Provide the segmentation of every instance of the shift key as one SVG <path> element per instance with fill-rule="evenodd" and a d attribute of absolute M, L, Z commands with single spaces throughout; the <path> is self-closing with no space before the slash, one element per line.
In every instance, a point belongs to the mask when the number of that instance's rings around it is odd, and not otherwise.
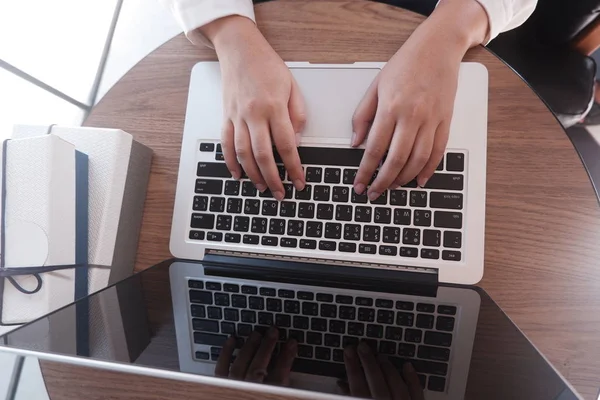
<path fill-rule="evenodd" d="M 210 194 L 222 194 L 223 181 L 221 180 L 201 179 L 197 179 L 195 187 L 195 193 Z"/>
<path fill-rule="evenodd" d="M 227 178 L 231 178 L 232 176 L 225 163 L 221 162 L 199 162 L 197 166 L 197 177 L 212 177 Z"/>
<path fill-rule="evenodd" d="M 194 332 L 194 343 L 198 344 L 202 344 L 212 346 L 217 346 L 222 347 L 229 336 L 223 335 L 212 334 L 201 332 Z"/>

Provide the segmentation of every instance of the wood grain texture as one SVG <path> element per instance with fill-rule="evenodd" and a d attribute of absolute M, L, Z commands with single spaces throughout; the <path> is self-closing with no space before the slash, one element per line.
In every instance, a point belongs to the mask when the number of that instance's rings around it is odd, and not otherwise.
<path fill-rule="evenodd" d="M 465 60 L 483 63 L 489 71 L 489 112 L 485 274 L 481 284 L 566 378 L 588 399 L 594 398 L 600 384 L 600 233 L 600 210 L 589 180 L 576 153 L 560 125 L 543 103 L 514 72 L 481 46 L 470 51 Z M 146 202 L 136 266 L 139 270 L 170 257 L 168 244 L 187 94 L 191 67 L 198 61 L 216 59 L 213 50 L 196 48 L 180 35 L 159 48 L 139 63 L 116 84 L 93 110 L 85 125 L 118 128 L 128 132 L 155 152 Z M 363 1 L 290 1 L 266 2 L 256 7 L 257 23 L 283 60 L 340 63 L 359 61 L 385 61 L 399 48 L 423 18 L 415 14 L 381 4 Z M 71 399 L 58 385 L 49 385 L 53 398 Z M 86 379 L 98 389 L 98 376 L 77 376 L 80 383 Z M 113 376 L 109 382 L 127 381 L 131 378 Z"/>

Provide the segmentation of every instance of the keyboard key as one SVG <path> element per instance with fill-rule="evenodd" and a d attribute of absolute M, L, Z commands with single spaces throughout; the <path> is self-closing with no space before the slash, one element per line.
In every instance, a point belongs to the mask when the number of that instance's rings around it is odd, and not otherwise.
<path fill-rule="evenodd" d="M 407 202 L 407 191 L 405 190 L 391 190 L 390 193 L 390 205 L 397 206 L 406 206 Z"/>
<path fill-rule="evenodd" d="M 276 314 L 275 317 L 275 325 L 278 327 L 283 328 L 281 327 L 287 328 L 291 327 L 291 316 L 286 314 Z"/>
<path fill-rule="evenodd" d="M 431 226 L 431 212 L 428 210 L 415 210 L 414 214 L 414 218 L 413 222 L 415 226 Z"/>
<path fill-rule="evenodd" d="M 325 226 L 325 238 L 332 239 L 339 239 L 341 238 L 342 230 L 342 225 L 338 223 L 326 223 Z"/>
<path fill-rule="evenodd" d="M 322 347 L 316 347 L 315 350 L 315 358 L 319 360 L 323 360 L 327 361 L 330 360 L 331 356 L 331 350 L 330 348 Z"/>
<path fill-rule="evenodd" d="M 407 209 L 395 209 L 394 212 L 394 224 L 397 225 L 410 225 L 411 223 L 411 210 Z"/>
<path fill-rule="evenodd" d="M 259 289 L 261 290 L 259 291 L 261 296 L 274 297 L 276 296 L 276 289 L 270 288 L 266 288 L 264 287 Z"/>
<path fill-rule="evenodd" d="M 340 186 L 336 186 L 333 188 L 332 197 L 332 201 L 337 202 L 348 202 L 349 198 L 349 188 L 347 187 Z"/>
<path fill-rule="evenodd" d="M 362 204 L 366 204 L 368 201 L 368 197 L 366 193 L 366 189 L 362 194 L 357 194 L 352 188 L 352 192 L 351 201 L 353 203 Z"/>
<path fill-rule="evenodd" d="M 374 322 L 375 318 L 375 310 L 370 308 L 365 308 L 361 307 L 359 308 L 358 309 L 358 321 L 369 322 Z"/>
<path fill-rule="evenodd" d="M 246 296 L 240 295 L 232 295 L 231 298 L 231 306 L 237 308 L 246 308 Z"/>
<path fill-rule="evenodd" d="M 248 300 L 249 306 L 250 309 L 257 310 L 263 310 L 265 306 L 265 299 L 261 297 L 251 296 L 250 296 Z"/>
<path fill-rule="evenodd" d="M 223 184 L 223 180 L 200 179 L 196 179 L 195 188 L 195 193 L 200 194 L 213 194 L 218 195 L 222 194 Z"/>
<path fill-rule="evenodd" d="M 224 155 L 221 153 L 216 153 L 215 156 L 215 160 L 220 161 L 224 161 Z"/>
<path fill-rule="evenodd" d="M 369 324 L 367 326 L 366 332 L 366 336 L 372 338 L 382 338 L 383 336 L 383 326 L 379 325 Z"/>
<path fill-rule="evenodd" d="M 266 312 L 258 312 L 258 323 L 262 325 L 270 326 L 273 325 L 274 321 L 274 316 L 272 313 Z"/>
<path fill-rule="evenodd" d="M 332 355 L 333 361 L 334 361 L 342 363 L 344 362 L 344 353 L 342 349 L 333 349 L 333 357 Z M 340 347 L 338 346 L 331 346 L 334 347 Z"/>
<path fill-rule="evenodd" d="M 377 250 L 377 246 L 376 245 L 364 244 L 360 244 L 359 247 L 359 253 L 368 254 L 376 254 Z"/>
<path fill-rule="evenodd" d="M 442 377 L 436 376 L 430 376 L 429 381 L 427 387 L 427 389 L 431 391 L 444 392 L 445 389 L 446 379 Z"/>
<path fill-rule="evenodd" d="M 414 303 L 406 301 L 396 301 L 395 305 L 396 309 L 401 310 L 405 310 L 410 311 L 414 309 Z"/>
<path fill-rule="evenodd" d="M 227 212 L 229 213 L 238 214 L 242 212 L 242 199 L 234 198 L 229 198 L 227 202 Z"/>
<path fill-rule="evenodd" d="M 293 299 L 295 298 L 295 293 L 293 290 L 283 289 L 279 289 L 278 292 L 278 297 L 282 298 Z"/>
<path fill-rule="evenodd" d="M 208 197 L 206 196 L 194 196 L 193 206 L 193 210 L 196 211 L 206 211 L 208 208 Z"/>
<path fill-rule="evenodd" d="M 406 343 L 399 343 L 398 348 L 398 355 L 402 356 L 403 357 L 411 358 L 415 356 L 416 348 L 416 346 L 412 344 Z"/>
<path fill-rule="evenodd" d="M 345 224 L 344 227 L 344 240 L 348 240 L 359 241 L 361 238 L 361 226 L 357 224 Z"/>
<path fill-rule="evenodd" d="M 438 316 L 436 322 L 436 329 L 440 331 L 453 331 L 454 327 L 455 319 L 452 317 Z"/>
<path fill-rule="evenodd" d="M 304 221 L 300 220 L 289 220 L 288 222 L 287 235 L 292 236 L 303 236 L 304 234 Z"/>
<path fill-rule="evenodd" d="M 255 311 L 247 310 L 241 310 L 241 321 L 247 323 L 255 324 L 257 319 L 257 316 Z"/>
<path fill-rule="evenodd" d="M 321 333 L 315 332 L 307 332 L 306 337 L 306 343 L 312 345 L 322 345 L 323 340 L 323 336 Z"/>
<path fill-rule="evenodd" d="M 191 303 L 197 303 L 201 304 L 212 305 L 213 303 L 212 293 L 210 292 L 194 290 L 190 290 L 189 295 L 189 299 Z"/>
<path fill-rule="evenodd" d="M 311 200 L 312 192 L 312 186 L 310 185 L 305 185 L 304 189 L 301 191 L 296 190 L 295 195 L 295 199 L 298 200 Z"/>
<path fill-rule="evenodd" d="M 379 242 L 380 238 L 380 230 L 381 230 L 379 226 L 368 225 L 364 225 L 366 226 L 363 226 L 363 240 L 369 242 Z"/>
<path fill-rule="evenodd" d="M 421 258 L 426 259 L 439 259 L 439 250 L 435 249 L 432 249 L 422 248 L 420 254 Z"/>
<path fill-rule="evenodd" d="M 202 318 L 206 318 L 206 310 L 205 306 L 201 305 L 192 304 L 191 307 L 191 313 L 192 317 Z"/>
<path fill-rule="evenodd" d="M 400 256 L 405 257 L 409 257 L 414 258 L 418 257 L 418 250 L 417 248 L 409 247 L 401 247 L 400 250 Z"/>
<path fill-rule="evenodd" d="M 351 306 L 340 306 L 339 308 L 339 312 L 338 316 L 340 319 L 347 320 L 354 320 L 356 317 L 356 308 L 355 308 Z"/>
<path fill-rule="evenodd" d="M 222 319 L 222 309 L 218 307 L 214 307 L 210 306 L 211 307 L 207 307 L 207 317 L 210 319 L 218 319 L 218 320 Z"/>
<path fill-rule="evenodd" d="M 267 311 L 276 312 L 281 312 L 283 308 L 283 304 L 281 300 L 276 298 L 267 298 L 266 301 L 266 307 Z"/>
<path fill-rule="evenodd" d="M 317 183 L 321 183 L 322 181 L 322 168 L 318 167 L 307 167 L 306 170 L 306 182 Z"/>
<path fill-rule="evenodd" d="M 192 230 L 191 232 L 190 230 L 189 238 L 193 240 L 204 240 L 205 238 L 205 232 Z"/>
<path fill-rule="evenodd" d="M 283 184 L 285 193 L 284 196 L 285 199 L 292 199 L 293 197 L 294 186 L 290 183 L 285 183 Z"/>
<path fill-rule="evenodd" d="M 390 326 L 386 327 L 385 335 L 386 339 L 397 341 L 403 340 L 402 339 L 402 334 L 403 330 L 399 327 Z"/>
<path fill-rule="evenodd" d="M 298 357 L 308 358 L 312 358 L 313 356 L 313 348 L 312 346 L 304 345 L 298 345 L 297 354 Z M 297 364 L 295 360 L 294 365 Z"/>
<path fill-rule="evenodd" d="M 355 214 L 354 221 L 359 222 L 365 222 L 370 223 L 372 218 L 372 208 L 367 206 L 357 206 L 355 209 Z"/>
<path fill-rule="evenodd" d="M 215 147 L 214 143 L 201 143 L 200 146 L 200 151 L 203 152 L 213 152 Z"/>
<path fill-rule="evenodd" d="M 256 233 L 266 233 L 267 231 L 267 220 L 266 218 L 258 217 L 253 217 L 252 220 L 251 228 L 251 232 Z"/>
<path fill-rule="evenodd" d="M 231 178 L 231 174 L 227 167 L 225 163 L 209 162 L 208 163 L 204 162 L 199 162 L 197 166 L 197 177 L 212 177 L 227 178 Z"/>
<path fill-rule="evenodd" d="M 218 230 L 229 230 L 231 229 L 232 221 L 232 216 L 226 215 L 220 215 L 217 217 L 216 228 Z"/>
<path fill-rule="evenodd" d="M 339 251 L 342 252 L 347 252 L 352 253 L 356 252 L 357 247 L 355 243 L 352 243 L 340 242 L 338 248 Z"/>
<path fill-rule="evenodd" d="M 192 326 L 194 330 L 198 331 L 215 332 L 219 332 L 219 323 L 216 321 L 205 319 L 193 318 L 192 321 Z"/>
<path fill-rule="evenodd" d="M 391 300 L 387 299 L 377 299 L 375 302 L 376 307 L 389 309 L 393 308 L 394 304 L 395 303 Z"/>
<path fill-rule="evenodd" d="M 343 172 L 343 183 L 347 185 L 353 185 L 356 175 L 358 171 L 357 169 L 344 169 Z"/>
<path fill-rule="evenodd" d="M 331 294 L 325 293 L 317 293 L 316 297 L 317 301 L 322 302 L 329 302 L 329 303 L 333 302 L 334 298 L 335 297 Z"/>
<path fill-rule="evenodd" d="M 258 193 L 259 197 L 264 198 L 273 198 L 273 196 L 270 190 L 268 189 L 265 190 L 265 191 Z"/>
<path fill-rule="evenodd" d="M 257 235 L 244 235 L 243 238 L 243 243 L 246 244 L 250 244 L 255 245 L 259 244 L 259 236 Z"/>
<path fill-rule="evenodd" d="M 293 327 L 297 329 L 301 329 L 305 330 L 309 329 L 309 319 L 308 317 L 300 316 L 294 316 L 293 321 Z"/>
<path fill-rule="evenodd" d="M 301 239 L 300 242 L 300 248 L 305 249 L 316 249 L 317 247 L 317 242 L 314 240 Z"/>
<path fill-rule="evenodd" d="M 420 328 L 427 329 L 432 329 L 434 324 L 434 319 L 433 315 L 422 314 L 418 314 L 417 317 L 416 322 L 416 326 Z"/>
<path fill-rule="evenodd" d="M 438 346 L 450 347 L 452 342 L 452 336 L 451 334 L 432 331 L 426 331 L 425 334 L 424 343 L 426 344 Z"/>
<path fill-rule="evenodd" d="M 390 208 L 382 207 L 375 207 L 374 214 L 374 222 L 380 224 L 390 224 L 391 222 L 392 211 Z"/>
<path fill-rule="evenodd" d="M 241 216 L 236 216 L 234 219 L 234 225 L 233 230 L 239 232 L 248 232 L 250 222 L 250 218 L 249 217 Z"/>
<path fill-rule="evenodd" d="M 308 300 L 312 301 L 314 298 L 314 293 L 310 292 L 302 291 L 298 291 L 297 294 L 297 298 L 301 300 Z"/>
<path fill-rule="evenodd" d="M 407 342 L 420 343 L 422 338 L 422 331 L 414 329 L 406 329 L 405 332 L 405 341 Z"/>
<path fill-rule="evenodd" d="M 377 322 L 379 323 L 386 324 L 390 324 L 390 325 L 394 323 L 394 312 L 389 310 L 378 310 L 377 313 Z"/>
<path fill-rule="evenodd" d="M 433 189 L 448 190 L 453 190 L 462 191 L 464 187 L 463 175 L 457 174 L 446 174 L 436 173 L 426 182 L 425 188 Z"/>
<path fill-rule="evenodd" d="M 441 232 L 437 230 L 433 230 L 425 229 L 423 232 L 423 245 L 428 246 L 434 247 L 438 247 L 440 246 L 441 236 Z"/>
<path fill-rule="evenodd" d="M 434 211 L 434 226 L 437 227 L 457 229 L 462 229 L 462 213 L 457 212 Z"/>
<path fill-rule="evenodd" d="M 413 207 L 426 207 L 427 205 L 427 192 L 421 191 L 411 191 L 410 194 L 410 205 Z"/>
<path fill-rule="evenodd" d="M 437 308 L 439 314 L 454 315 L 456 314 L 456 310 L 457 310 L 455 306 L 440 305 L 439 304 Z"/>
<path fill-rule="evenodd" d="M 261 244 L 265 246 L 277 246 L 278 244 L 278 239 L 277 237 L 269 236 L 263 236 L 261 239 Z"/>
<path fill-rule="evenodd" d="M 336 295 L 336 303 L 341 304 L 353 304 L 353 300 L 352 296 L 342 295 Z"/>
<path fill-rule="evenodd" d="M 204 289 L 204 282 L 195 280 L 188 280 L 188 287 L 192 289 Z"/>
<path fill-rule="evenodd" d="M 396 343 L 388 341 L 380 341 L 379 343 L 379 347 L 378 351 L 380 354 L 395 355 L 396 355 Z"/>
<path fill-rule="evenodd" d="M 460 261 L 461 259 L 461 253 L 458 251 L 454 251 L 444 250 L 442 253 L 442 259 L 452 261 Z"/>
<path fill-rule="evenodd" d="M 281 181 L 283 181 L 285 180 L 285 176 L 286 172 L 285 167 L 284 165 L 278 164 L 277 167 L 279 176 Z"/>
<path fill-rule="evenodd" d="M 356 346 L 359 344 L 360 340 L 358 337 L 348 336 L 344 336 L 342 340 L 342 347 L 345 348 L 351 346 L 355 347 Z"/>
<path fill-rule="evenodd" d="M 216 148 L 216 152 L 218 153 L 222 153 L 222 147 L 220 143 L 217 143 Z"/>
<path fill-rule="evenodd" d="M 300 302 L 293 300 L 285 300 L 284 303 L 284 312 L 288 314 L 299 314 L 300 312 Z"/>
<path fill-rule="evenodd" d="M 269 234 L 273 234 L 282 235 L 285 233 L 285 220 L 281 219 L 272 219 L 270 220 L 269 229 Z"/>
<path fill-rule="evenodd" d="M 427 303 L 418 303 L 416 308 L 418 312 L 422 312 L 433 313 L 435 310 L 435 305 Z"/>
<path fill-rule="evenodd" d="M 225 182 L 225 186 L 224 193 L 226 195 L 232 196 L 236 196 L 239 194 L 240 186 L 240 182 L 238 181 L 233 180 L 229 180 Z"/>
<path fill-rule="evenodd" d="M 387 203 L 387 199 L 388 191 L 386 190 L 376 199 L 372 201 L 370 201 L 371 204 L 384 205 L 388 204 Z"/>
<path fill-rule="evenodd" d="M 445 233 L 444 231 L 444 247 L 451 248 L 460 248 L 462 244 L 462 236 L 461 232 L 450 231 L 446 231 Z"/>
<path fill-rule="evenodd" d="M 326 332 L 327 330 L 327 320 L 322 318 L 311 318 L 311 330 L 316 331 L 322 332 Z"/>
<path fill-rule="evenodd" d="M 249 181 L 244 181 L 242 184 L 242 196 L 248 197 L 252 197 L 256 196 L 257 192 L 257 190 L 253 183 Z"/>
<path fill-rule="evenodd" d="M 365 297 L 356 297 L 355 300 L 355 304 L 361 306 L 369 306 L 369 307 L 373 305 L 373 299 Z"/>
<path fill-rule="evenodd" d="M 460 153 L 448 153 L 446 157 L 446 171 L 460 172 L 464 171 L 464 155 Z"/>
<path fill-rule="evenodd" d="M 327 183 L 339 184 L 341 180 L 341 169 L 337 168 L 326 168 L 325 171 L 324 182 Z"/>
<path fill-rule="evenodd" d="M 329 320 L 329 332 L 334 333 L 344 334 L 345 332 L 346 323 L 344 321 L 336 320 Z"/>
<path fill-rule="evenodd" d="M 324 337 L 324 345 L 330 347 L 340 347 L 341 343 L 341 336 L 336 334 L 325 334 Z M 342 360 L 343 362 L 343 357 Z"/>
<path fill-rule="evenodd" d="M 296 215 L 296 203 L 283 201 L 280 206 L 280 216 L 285 217 L 294 218 Z"/>
<path fill-rule="evenodd" d="M 320 316 L 328 318 L 337 318 L 337 306 L 330 304 L 321 304 L 320 309 Z M 317 294 L 317 300 L 319 300 L 319 296 Z"/>
<path fill-rule="evenodd" d="M 292 248 L 296 248 L 298 243 L 298 241 L 296 238 L 292 238 L 282 237 L 280 241 L 280 245 L 281 247 Z"/>
<path fill-rule="evenodd" d="M 397 254 L 397 247 L 393 246 L 389 246 L 381 245 L 379 247 L 379 254 L 381 255 L 392 256 L 396 256 Z"/>
<path fill-rule="evenodd" d="M 288 330 L 288 339 L 294 339 L 299 343 L 304 343 L 304 333 L 305 332 L 297 330 L 292 329 Z M 294 319 L 299 318 L 306 318 L 304 317 L 294 317 Z M 305 325 L 307 326 L 307 327 L 303 329 L 308 329 L 308 325 Z"/>
<path fill-rule="evenodd" d="M 236 233 L 226 233 L 225 236 L 225 242 L 232 243 L 240 243 L 241 241 L 241 235 Z"/>
<path fill-rule="evenodd" d="M 206 282 L 206 288 L 207 290 L 220 291 L 222 290 L 222 286 L 221 283 L 215 282 Z"/>
<path fill-rule="evenodd" d="M 298 217 L 301 218 L 313 219 L 315 214 L 315 208 L 314 204 L 310 203 L 299 203 L 298 210 Z"/>
<path fill-rule="evenodd" d="M 318 204 L 317 207 L 317 219 L 326 220 L 331 220 L 333 219 L 334 209 L 333 205 L 329 204 Z"/>
<path fill-rule="evenodd" d="M 330 251 L 335 251 L 336 249 L 336 242 L 332 241 L 327 241 L 321 240 L 323 241 L 319 241 L 319 250 Z"/>
<path fill-rule="evenodd" d="M 217 346 L 222 347 L 229 336 L 224 335 L 220 335 L 201 332 L 194 332 L 194 343 L 212 346 Z M 218 321 L 210 321 L 216 323 L 218 328 Z"/>
<path fill-rule="evenodd" d="M 417 354 L 419 358 L 437 361 L 449 361 L 450 349 L 447 348 L 433 347 L 422 345 L 420 345 Z"/>
<path fill-rule="evenodd" d="M 402 242 L 403 244 L 418 245 L 420 242 L 420 235 L 421 231 L 418 229 L 409 228 L 405 228 L 404 230 L 403 228 L 403 237 Z"/>
<path fill-rule="evenodd" d="M 224 306 L 228 307 L 230 302 L 229 295 L 226 293 L 215 293 L 214 296 L 214 304 L 220 306 Z"/>
<path fill-rule="evenodd" d="M 262 205 L 262 215 L 273 216 L 277 216 L 278 210 L 278 201 L 270 200 L 263 200 Z"/>
<path fill-rule="evenodd" d="M 463 195 L 459 193 L 452 193 L 430 192 L 430 208 L 437 208 L 454 209 L 459 210 L 463 208 Z"/>
<path fill-rule="evenodd" d="M 323 224 L 322 222 L 314 221 L 308 221 L 307 223 L 306 236 L 311 237 L 315 237 L 319 238 L 322 236 Z"/>
<path fill-rule="evenodd" d="M 400 243 L 400 228 L 392 227 L 384 227 L 383 230 L 383 242 L 386 243 Z M 394 252 L 394 255 L 396 255 L 396 252 Z"/>
<path fill-rule="evenodd" d="M 335 219 L 339 221 L 352 221 L 352 206 L 344 205 L 337 205 L 336 208 L 336 215 Z"/>
<path fill-rule="evenodd" d="M 260 200 L 256 199 L 246 199 L 244 202 L 244 214 L 254 215 L 258 215 L 259 214 L 260 206 Z"/>
<path fill-rule="evenodd" d="M 402 312 L 397 312 L 396 315 L 396 325 L 412 327 L 413 325 L 414 318 L 414 314 L 410 313 Z"/>
<path fill-rule="evenodd" d="M 356 322 L 349 322 L 347 326 L 347 333 L 350 335 L 359 336 L 363 336 L 364 334 L 365 328 L 365 324 L 364 323 Z"/>
<path fill-rule="evenodd" d="M 207 352 L 196 351 L 195 353 L 196 359 L 203 360 L 208 360 L 209 358 L 209 353 Z"/>
<path fill-rule="evenodd" d="M 223 237 L 223 234 L 219 232 L 208 232 L 206 238 L 207 240 L 212 241 L 222 241 Z"/>
<path fill-rule="evenodd" d="M 229 335 L 234 335 L 236 332 L 235 325 L 234 323 L 222 321 L 220 325 L 221 325 L 221 333 L 223 333 Z"/>
<path fill-rule="evenodd" d="M 191 227 L 197 229 L 213 229 L 215 221 L 215 215 L 209 214 L 193 213 L 191 219 Z"/>
<path fill-rule="evenodd" d="M 331 187 L 327 186 L 316 185 L 314 189 L 313 199 L 316 201 L 322 201 L 326 202 L 330 200 L 330 188 Z"/>
<path fill-rule="evenodd" d="M 303 315 L 314 316 L 318 316 L 319 314 L 319 307 L 318 303 L 310 302 L 306 301 L 302 303 L 302 313 Z"/>

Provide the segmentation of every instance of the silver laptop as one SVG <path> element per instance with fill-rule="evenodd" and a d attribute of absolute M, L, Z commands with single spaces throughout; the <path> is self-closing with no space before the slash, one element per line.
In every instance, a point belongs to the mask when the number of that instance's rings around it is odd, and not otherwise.
<path fill-rule="evenodd" d="M 300 345 L 293 372 L 294 387 L 319 389 L 334 393 L 343 365 L 342 349 L 363 340 L 398 364 L 410 359 L 419 374 L 427 399 L 463 397 L 480 303 L 463 289 L 437 286 L 442 283 L 475 284 L 483 274 L 487 117 L 487 71 L 481 64 L 462 63 L 447 151 L 435 174 L 422 189 L 413 182 L 400 189 L 386 192 L 375 202 L 353 192 L 353 180 L 364 149 L 350 149 L 351 117 L 363 94 L 384 64 L 323 65 L 304 63 L 288 63 L 307 103 L 307 124 L 298 150 L 307 176 L 307 188 L 297 193 L 280 164 L 280 171 L 287 197 L 281 202 L 257 192 L 250 180 L 234 181 L 225 166 L 219 142 L 222 121 L 220 72 L 218 62 L 201 62 L 192 70 L 170 244 L 173 256 L 203 262 L 171 269 L 171 282 L 180 367 L 183 372 L 211 374 L 224 340 L 231 334 L 243 340 L 254 330 L 266 330 L 271 324 L 280 327 L 282 342 L 293 336 Z M 433 288 L 431 292 L 373 291 L 373 286 L 359 284 L 370 277 L 408 287 Z M 207 266 L 234 272 L 213 276 L 206 273 Z M 351 275 L 350 284 L 341 286 L 327 281 L 341 282 Z"/>

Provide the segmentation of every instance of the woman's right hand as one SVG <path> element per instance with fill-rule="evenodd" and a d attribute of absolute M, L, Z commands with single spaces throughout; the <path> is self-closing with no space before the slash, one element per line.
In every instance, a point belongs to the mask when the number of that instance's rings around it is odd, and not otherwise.
<path fill-rule="evenodd" d="M 223 105 L 224 117 L 221 143 L 226 164 L 235 179 L 242 177 L 242 168 L 260 192 L 264 191 L 268 188 L 277 200 L 283 200 L 285 192 L 273 155 L 273 144 L 282 158 L 290 180 L 299 191 L 305 187 L 305 179 L 297 148 L 305 121 L 305 110 L 303 98 L 289 69 L 269 44 L 252 21 L 242 16 L 229 16 L 212 22 L 201 28 L 201 32 L 213 43 L 220 62 L 223 87 Z"/>

